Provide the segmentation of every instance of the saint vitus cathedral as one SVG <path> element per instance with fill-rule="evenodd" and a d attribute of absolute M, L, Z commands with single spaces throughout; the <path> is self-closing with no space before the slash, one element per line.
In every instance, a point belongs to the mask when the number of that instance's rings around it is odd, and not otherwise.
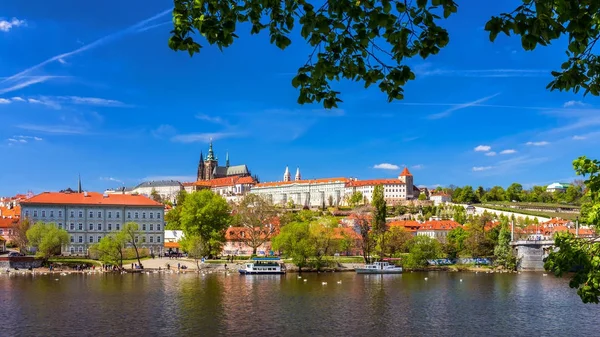
<path fill-rule="evenodd" d="M 230 166 L 229 157 L 228 152 L 226 156 L 225 166 L 218 166 L 218 158 L 214 155 L 212 142 L 211 140 L 207 156 L 204 159 L 201 151 L 197 172 L 197 181 L 206 180 L 211 180 L 219 178 L 234 177 L 243 177 L 250 176 L 251 174 L 246 165 L 240 165 Z"/>

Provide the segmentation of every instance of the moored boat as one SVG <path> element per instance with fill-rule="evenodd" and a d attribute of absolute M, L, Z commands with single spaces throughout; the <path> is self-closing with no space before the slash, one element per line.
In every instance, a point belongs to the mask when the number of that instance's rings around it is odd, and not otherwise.
<path fill-rule="evenodd" d="M 398 274 L 402 273 L 403 269 L 388 262 L 376 262 L 372 264 L 368 264 L 361 268 L 355 268 L 356 273 L 361 274 Z"/>
<path fill-rule="evenodd" d="M 285 266 L 278 257 L 263 257 L 265 258 L 254 257 L 251 262 L 246 263 L 244 267 L 238 270 L 240 274 L 285 274 L 286 271 Z"/>

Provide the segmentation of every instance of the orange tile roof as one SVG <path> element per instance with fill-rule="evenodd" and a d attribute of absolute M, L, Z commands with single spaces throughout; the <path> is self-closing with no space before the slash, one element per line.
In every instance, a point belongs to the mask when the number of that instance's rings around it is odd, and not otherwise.
<path fill-rule="evenodd" d="M 194 186 L 196 182 L 184 182 L 183 181 L 182 186 L 186 187 L 184 186 Z"/>
<path fill-rule="evenodd" d="M 400 176 L 412 176 L 412 175 L 409 171 L 407 167 L 405 167 L 401 173 Z"/>
<path fill-rule="evenodd" d="M 238 178 L 240 179 L 236 182 L 239 184 L 256 184 L 256 182 L 253 177 L 249 176 L 245 176 L 247 177 Z"/>
<path fill-rule="evenodd" d="M 10 209 L 6 207 L 0 207 L 0 216 L 5 217 L 20 217 L 21 211 L 21 210 L 20 206 L 16 206 L 11 209 Z"/>
<path fill-rule="evenodd" d="M 421 225 L 419 222 L 412 220 L 396 220 L 398 221 L 393 221 L 389 223 L 388 222 L 388 227 L 404 227 L 406 230 L 411 231 L 415 231 L 419 229 Z"/>
<path fill-rule="evenodd" d="M 463 227 L 459 223 L 452 220 L 434 220 L 430 221 L 426 221 L 425 223 L 421 224 L 421 226 L 418 230 L 449 230 L 453 229 L 457 227 Z"/>
<path fill-rule="evenodd" d="M 164 248 L 180 248 L 180 246 L 179 242 L 165 242 L 164 244 Z"/>
<path fill-rule="evenodd" d="M 348 237 L 352 239 L 359 239 L 361 238 L 359 234 L 355 232 L 352 228 L 344 227 L 338 227 L 334 229 L 333 239 L 343 239 L 344 237 Z"/>
<path fill-rule="evenodd" d="M 162 204 L 142 195 L 115 194 L 111 194 L 105 197 L 101 193 L 95 192 L 87 192 L 87 196 L 83 193 L 44 192 L 21 202 L 23 205 L 36 204 L 65 204 L 88 205 L 103 205 L 136 206 L 164 206 Z"/>
<path fill-rule="evenodd" d="M 210 180 L 199 180 L 195 182 L 185 183 L 182 185 L 187 186 L 196 186 L 209 187 L 213 188 L 216 187 L 220 187 L 233 186 L 237 184 L 255 184 L 256 182 L 253 177 L 248 176 L 244 177 L 234 176 L 232 177 L 228 177 L 218 178 Z"/>
<path fill-rule="evenodd" d="M 374 186 L 377 185 L 404 185 L 406 184 L 397 179 L 372 179 L 368 180 L 359 180 L 351 181 L 346 184 L 347 187 Z"/>
<path fill-rule="evenodd" d="M 15 218 L 0 218 L 0 228 L 11 228 L 15 226 L 19 221 L 19 219 Z"/>
<path fill-rule="evenodd" d="M 269 182 L 256 184 L 254 188 L 269 187 L 273 187 L 289 185 L 298 184 L 310 184 L 333 183 L 337 182 L 342 183 L 346 183 L 350 180 L 347 178 L 323 178 L 321 179 L 301 180 L 295 181 L 291 181 L 283 182 L 285 181 L 277 182 Z"/>

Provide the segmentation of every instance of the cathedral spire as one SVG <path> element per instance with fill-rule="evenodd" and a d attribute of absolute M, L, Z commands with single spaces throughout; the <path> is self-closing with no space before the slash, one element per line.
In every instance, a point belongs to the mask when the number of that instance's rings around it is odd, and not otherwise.
<path fill-rule="evenodd" d="M 213 149 L 212 138 L 210 140 L 209 150 L 207 155 L 206 160 L 215 160 Z"/>
<path fill-rule="evenodd" d="M 295 180 L 297 181 L 301 180 L 301 175 L 299 167 L 297 167 L 297 170 L 295 176 Z"/>
<path fill-rule="evenodd" d="M 229 161 L 229 155 L 227 151 L 226 156 L 226 162 L 225 166 L 228 167 L 230 166 Z"/>
<path fill-rule="evenodd" d="M 82 187 L 80 174 L 79 173 L 78 180 L 78 193 L 82 193 Z"/>
<path fill-rule="evenodd" d="M 291 180 L 291 177 L 288 166 L 287 165 L 285 170 L 284 177 L 284 182 L 287 182 Z"/>

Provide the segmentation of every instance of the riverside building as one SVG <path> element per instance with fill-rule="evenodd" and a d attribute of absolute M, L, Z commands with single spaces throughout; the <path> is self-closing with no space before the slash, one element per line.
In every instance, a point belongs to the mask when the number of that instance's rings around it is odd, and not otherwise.
<path fill-rule="evenodd" d="M 162 253 L 164 238 L 164 205 L 141 195 L 113 194 L 102 194 L 95 192 L 82 192 L 80 188 L 77 192 L 69 190 L 60 192 L 44 192 L 21 202 L 21 219 L 26 218 L 33 222 L 55 223 L 58 227 L 66 230 L 69 235 L 69 243 L 62 247 L 62 255 L 86 255 L 90 246 L 99 242 L 104 236 L 121 230 L 126 222 L 136 222 L 139 227 L 139 234 L 136 238 L 139 247 L 148 249 L 151 253 L 158 254 Z"/>

